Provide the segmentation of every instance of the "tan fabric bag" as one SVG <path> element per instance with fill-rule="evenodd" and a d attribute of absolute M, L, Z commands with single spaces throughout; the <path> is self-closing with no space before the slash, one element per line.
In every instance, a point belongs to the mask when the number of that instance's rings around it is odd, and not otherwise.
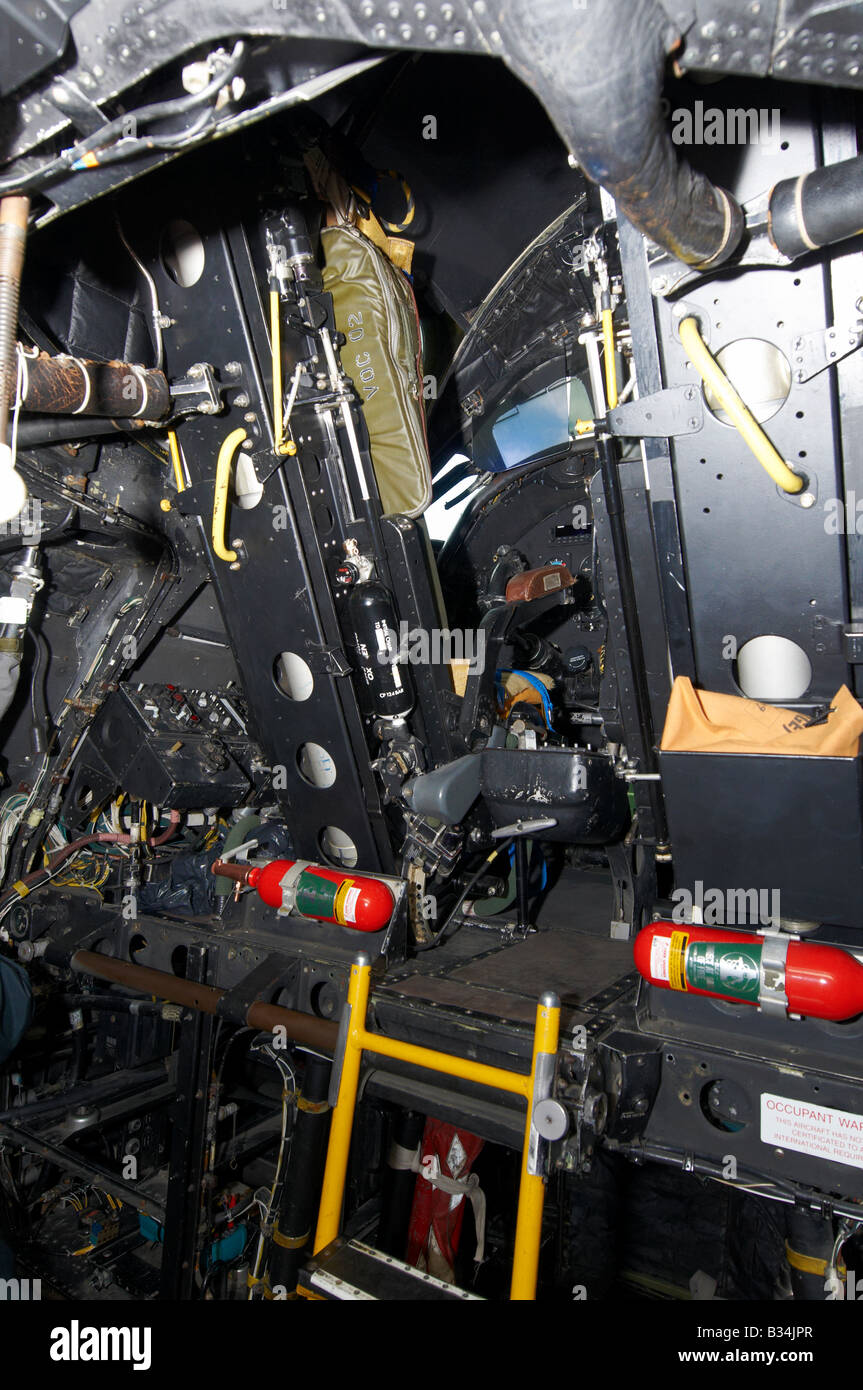
<path fill-rule="evenodd" d="M 860 735 L 863 731 L 863 709 L 846 686 L 842 686 L 832 701 L 826 722 L 806 728 L 806 713 L 729 695 L 695 689 L 688 677 L 679 677 L 674 680 L 661 743 L 661 751 L 675 751 L 852 757 L 857 755 Z"/>

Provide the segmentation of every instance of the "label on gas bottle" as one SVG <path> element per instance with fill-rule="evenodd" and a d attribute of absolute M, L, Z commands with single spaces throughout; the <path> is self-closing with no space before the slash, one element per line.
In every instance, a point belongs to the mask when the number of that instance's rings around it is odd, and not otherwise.
<path fill-rule="evenodd" d="M 654 936 L 651 943 L 650 972 L 653 980 L 667 982 L 672 989 L 683 990 L 687 988 L 684 964 L 686 947 L 689 940 L 689 933 L 684 931 L 673 931 L 670 936 L 658 935 Z"/>
<path fill-rule="evenodd" d="M 692 988 L 741 1000 L 758 1001 L 760 990 L 760 965 L 762 948 L 760 944 L 719 941 L 691 941 L 689 931 L 674 931 L 668 936 L 656 935 L 651 942 L 650 972 L 654 981 L 667 983 L 672 990 L 685 991 Z"/>
<path fill-rule="evenodd" d="M 352 879 L 345 879 L 342 884 L 336 899 L 336 914 L 341 924 L 356 923 L 356 906 L 361 890 L 357 887 Z"/>
<path fill-rule="evenodd" d="M 761 944 L 699 941 L 691 944 L 686 952 L 685 973 L 689 987 L 757 1003 L 760 991 L 762 949 Z"/>
<path fill-rule="evenodd" d="M 336 902 L 340 884 L 305 870 L 298 881 L 295 902 L 295 909 L 298 914 L 311 918 L 337 918 Z"/>

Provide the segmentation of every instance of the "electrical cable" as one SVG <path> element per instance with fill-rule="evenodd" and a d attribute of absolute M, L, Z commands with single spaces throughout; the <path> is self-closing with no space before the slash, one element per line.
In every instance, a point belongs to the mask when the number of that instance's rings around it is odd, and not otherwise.
<path fill-rule="evenodd" d="M 442 926 L 429 942 L 415 945 L 418 952 L 429 950 L 441 943 L 444 938 L 461 906 L 472 889 L 492 862 L 502 853 L 507 852 L 514 843 L 516 837 L 512 836 L 496 846 L 485 858 L 479 868 L 466 883 L 454 905 L 450 910 Z"/>
<path fill-rule="evenodd" d="M 118 138 L 123 139 L 130 125 L 138 126 L 183 115 L 217 99 L 219 92 L 231 83 L 239 70 L 246 52 L 245 44 L 239 41 L 227 61 L 200 92 L 180 98 L 150 104 L 118 117 L 39 168 L 21 176 L 0 180 L 0 196 L 38 192 L 48 187 L 55 178 L 74 169 L 92 168 L 111 161 L 107 155 L 101 157 L 95 152 Z M 189 138 L 187 130 L 174 136 L 154 137 L 163 140 Z"/>
<path fill-rule="evenodd" d="M 32 546 L 40 546 L 53 543 L 60 538 L 64 538 L 67 530 L 78 510 L 77 504 L 72 504 L 61 521 L 46 531 L 34 530 L 32 536 L 23 533 L 0 540 L 0 555 L 12 552 Z"/>
<path fill-rule="evenodd" d="M 133 844 L 132 834 L 98 833 L 94 835 L 81 836 L 53 854 L 47 856 L 46 867 L 27 874 L 0 898 L 0 921 L 16 903 L 52 880 L 70 857 L 74 857 L 82 850 L 96 844 Z M 171 811 L 171 823 L 167 830 L 158 836 L 149 838 L 146 842 L 150 847 L 162 844 L 175 833 L 180 819 L 180 811 Z"/>
<path fill-rule="evenodd" d="M 204 111 L 184 129 L 173 134 L 162 136 L 129 137 L 112 146 L 103 154 L 95 155 L 84 165 L 79 160 L 73 168 L 100 168 L 125 162 L 139 154 L 154 151 L 176 151 L 189 149 L 201 138 L 207 135 L 211 126 L 215 124 L 215 108 L 211 106 Z"/>
<path fill-rule="evenodd" d="M 25 634 L 35 649 L 34 660 L 30 678 L 29 699 L 31 718 L 31 746 L 34 753 L 39 756 L 45 755 L 46 749 L 47 711 L 44 698 L 44 665 L 47 653 L 47 644 L 42 636 L 28 627 Z M 42 702 L 41 714 L 37 707 L 37 702 L 41 690 Z M 40 688 L 40 674 L 42 679 Z"/>

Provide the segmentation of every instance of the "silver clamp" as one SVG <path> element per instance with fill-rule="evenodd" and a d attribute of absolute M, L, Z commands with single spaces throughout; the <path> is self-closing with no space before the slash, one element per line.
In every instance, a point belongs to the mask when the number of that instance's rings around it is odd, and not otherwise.
<path fill-rule="evenodd" d="M 300 877 L 305 870 L 312 866 L 310 861 L 296 860 L 280 880 L 280 887 L 282 891 L 282 905 L 277 911 L 277 916 L 289 915 L 293 912 L 295 904 L 297 884 Z"/>
<path fill-rule="evenodd" d="M 773 932 L 763 932 L 762 937 L 761 975 L 758 1001 L 760 1009 L 766 1014 L 783 1018 L 787 1017 L 788 1001 L 785 987 L 786 983 L 786 969 L 788 946 L 794 938 L 785 933 Z"/>
<path fill-rule="evenodd" d="M 544 1103 L 553 1098 L 558 1054 L 541 1052 L 536 1055 L 532 1093 L 529 1101 L 531 1121 L 529 1131 L 526 1170 L 529 1175 L 544 1175 L 547 1167 L 548 1143 L 556 1126 L 549 1127 L 549 1112 Z M 555 993 L 548 991 L 541 996 L 541 1002 L 545 1008 L 560 1008 L 560 999 Z"/>

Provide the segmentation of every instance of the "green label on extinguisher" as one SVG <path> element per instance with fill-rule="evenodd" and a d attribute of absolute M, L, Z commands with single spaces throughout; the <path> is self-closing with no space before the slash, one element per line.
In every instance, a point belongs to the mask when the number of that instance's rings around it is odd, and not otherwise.
<path fill-rule="evenodd" d="M 753 943 L 713 942 L 698 941 L 689 945 L 686 952 L 685 969 L 687 984 L 693 988 L 754 1002 L 759 999 L 762 945 Z"/>
<path fill-rule="evenodd" d="M 340 884 L 308 871 L 304 871 L 298 880 L 295 903 L 295 911 L 301 915 L 312 918 L 336 918 L 335 903 Z"/>

